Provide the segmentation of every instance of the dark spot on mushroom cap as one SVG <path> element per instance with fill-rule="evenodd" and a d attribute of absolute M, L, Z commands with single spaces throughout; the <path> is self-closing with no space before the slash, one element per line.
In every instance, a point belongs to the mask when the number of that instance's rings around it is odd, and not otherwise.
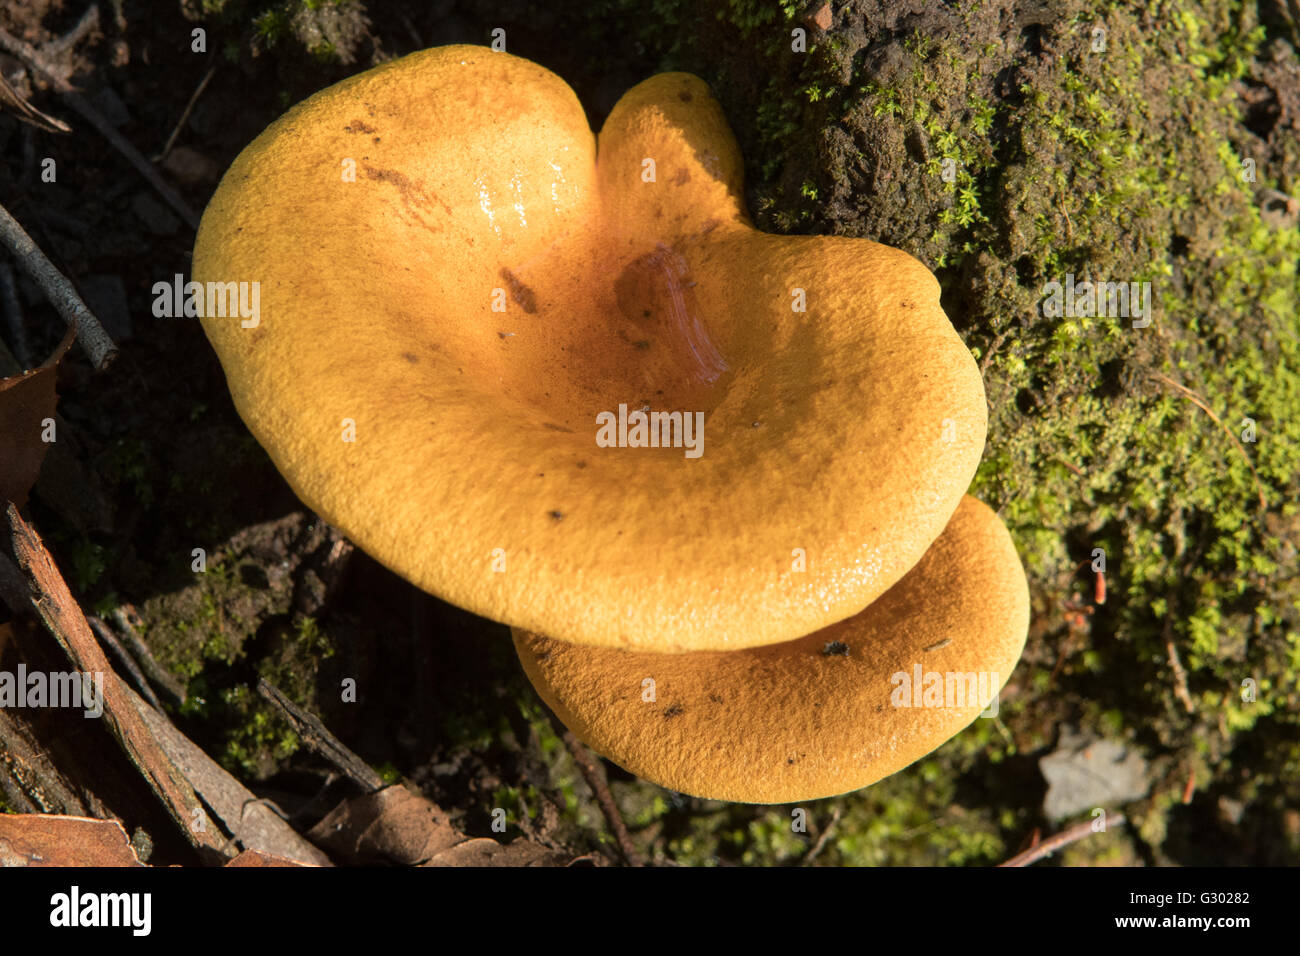
<path fill-rule="evenodd" d="M 841 641 L 835 640 L 826 643 L 822 651 L 823 656 L 848 656 L 849 652 L 849 646 Z"/>
<path fill-rule="evenodd" d="M 684 712 L 682 705 L 678 703 L 674 703 L 664 710 L 663 716 L 667 719 L 677 716 Z"/>
<path fill-rule="evenodd" d="M 684 102 L 691 102 L 693 98 L 689 92 L 685 91 L 681 91 L 679 94 L 679 99 Z"/>
<path fill-rule="evenodd" d="M 402 357 L 411 364 L 418 364 L 420 360 L 416 355 L 410 352 L 403 352 Z"/>
<path fill-rule="evenodd" d="M 559 510 L 553 510 L 549 512 L 550 517 L 556 521 L 561 521 L 565 516 L 563 512 Z"/>
<path fill-rule="evenodd" d="M 361 120 L 354 120 L 344 127 L 344 131 L 351 133 L 365 133 L 367 134 L 376 132 L 375 128 L 370 126 Z"/>
<path fill-rule="evenodd" d="M 426 192 L 423 188 L 399 171 L 390 169 L 379 169 L 364 161 L 367 157 L 363 157 L 363 170 L 370 180 L 396 187 L 405 209 L 414 215 L 424 224 L 423 216 L 436 201 L 449 216 L 452 211 L 450 206 L 436 195 Z"/>
<path fill-rule="evenodd" d="M 509 287 L 511 297 L 527 314 L 535 314 L 537 310 L 536 296 L 533 291 L 508 269 L 503 267 L 500 273 Z"/>

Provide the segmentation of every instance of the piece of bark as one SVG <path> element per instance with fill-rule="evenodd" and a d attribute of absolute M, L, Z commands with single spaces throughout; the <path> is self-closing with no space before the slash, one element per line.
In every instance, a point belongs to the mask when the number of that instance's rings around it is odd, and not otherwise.
<path fill-rule="evenodd" d="M 0 867 L 46 866 L 77 867 L 143 867 L 120 821 L 40 814 L 0 815 Z"/>
<path fill-rule="evenodd" d="M 103 720 L 132 763 L 139 770 L 172 819 L 193 846 L 209 859 L 230 859 L 237 852 L 214 825 L 181 770 L 163 752 L 128 695 L 132 692 L 110 667 L 85 618 L 54 563 L 34 529 L 23 520 L 16 507 L 8 505 L 8 518 L 12 533 L 13 552 L 31 590 L 31 603 L 77 669 L 85 674 L 102 675 Z"/>
<path fill-rule="evenodd" d="M 261 852 L 254 850 L 245 850 L 225 865 L 225 867 L 254 868 L 281 867 L 300 867 L 309 865 L 299 861 Z"/>
<path fill-rule="evenodd" d="M 24 795 L 29 809 L 52 813 L 84 816 L 90 811 L 79 798 L 75 788 L 50 759 L 48 751 L 35 740 L 26 723 L 4 709 L 0 709 L 0 771 L 10 779 L 17 791 Z M 10 793 L 10 787 L 5 786 L 6 795 Z"/>
<path fill-rule="evenodd" d="M 505 845 L 491 839 L 468 837 L 453 827 L 446 813 L 430 801 L 411 792 L 401 785 L 394 785 L 372 793 L 342 802 L 308 833 L 308 837 L 340 858 L 359 864 L 385 863 L 412 866 L 564 866 L 570 859 L 521 838 Z"/>
<path fill-rule="evenodd" d="M 265 803 L 220 766 L 176 728 L 165 716 L 151 707 L 128 686 L 123 686 L 124 697 L 129 699 L 168 758 L 181 770 L 192 787 L 243 848 L 286 858 L 306 864 L 321 866 L 331 866 L 329 858 L 297 833 Z"/>

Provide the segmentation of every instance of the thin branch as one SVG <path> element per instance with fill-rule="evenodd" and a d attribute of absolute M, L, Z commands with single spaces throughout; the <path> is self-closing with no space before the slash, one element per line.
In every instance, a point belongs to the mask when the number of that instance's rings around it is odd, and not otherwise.
<path fill-rule="evenodd" d="M 101 370 L 108 367 L 116 356 L 117 348 L 95 316 L 90 311 L 68 279 L 58 271 L 17 221 L 0 204 L 0 240 L 14 255 L 25 270 L 36 282 L 67 323 L 76 329 L 78 339 L 96 368 Z"/>
<path fill-rule="evenodd" d="M 98 639 L 108 648 L 127 671 L 141 694 L 156 710 L 163 711 L 162 706 L 136 662 L 117 640 L 116 636 L 106 623 L 96 616 L 87 614 L 87 620 Z"/>
<path fill-rule="evenodd" d="M 800 865 L 810 865 L 822 851 L 829 840 L 832 833 L 843 815 L 843 804 L 839 804 L 835 808 L 831 818 L 823 829 L 815 843 L 800 861 Z"/>
<path fill-rule="evenodd" d="M 1175 694 L 1183 705 L 1188 714 L 1193 714 L 1195 710 L 1194 703 L 1190 695 L 1187 682 L 1187 673 L 1181 662 L 1177 649 L 1171 637 L 1166 637 L 1166 653 L 1174 675 L 1175 683 Z"/>
<path fill-rule="evenodd" d="M 282 713 L 308 748 L 328 760 L 366 793 L 373 793 L 384 787 L 384 781 L 369 765 L 334 736 L 315 715 L 298 706 L 264 678 L 260 678 L 257 687 L 258 693 Z"/>
<path fill-rule="evenodd" d="M 1000 864 L 1000 867 L 1025 867 L 1095 832 L 1093 828 L 1093 820 L 1082 822 L 1048 838 L 1025 851 Z M 1105 816 L 1107 829 L 1124 824 L 1126 820 L 1122 813 L 1115 813 Z"/>
<path fill-rule="evenodd" d="M 71 49 L 95 28 L 99 27 L 99 10 L 97 5 L 92 3 L 74 27 L 63 35 L 52 40 L 43 46 L 44 52 L 55 55 L 60 55 Z"/>
<path fill-rule="evenodd" d="M 216 71 L 219 61 L 212 64 L 205 73 L 186 105 L 180 117 L 171 132 L 161 152 L 153 158 L 155 162 L 161 162 L 169 155 L 181 130 L 188 119 L 198 100 L 210 82 Z"/>
<path fill-rule="evenodd" d="M 163 691 L 173 705 L 179 706 L 185 703 L 187 698 L 187 688 L 170 672 L 160 665 L 134 626 L 127 611 L 130 605 L 114 608 L 110 615 L 127 649 L 152 683 Z"/>
<path fill-rule="evenodd" d="M 609 789 L 603 769 L 598 765 L 590 750 L 569 730 L 552 717 L 553 721 L 560 732 L 563 740 L 594 796 L 626 862 L 632 866 L 641 866 L 645 863 L 638 854 L 615 801 Z"/>

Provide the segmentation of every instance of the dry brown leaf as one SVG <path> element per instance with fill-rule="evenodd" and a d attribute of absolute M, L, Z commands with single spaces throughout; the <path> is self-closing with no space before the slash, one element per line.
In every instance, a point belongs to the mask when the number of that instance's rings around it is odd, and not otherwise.
<path fill-rule="evenodd" d="M 57 373 L 54 368 L 42 367 L 0 380 L 0 447 L 6 452 L 0 460 L 0 501 L 12 501 L 21 506 L 25 504 L 30 490 L 37 478 L 49 444 L 42 440 L 43 421 L 53 418 L 57 400 L 55 385 Z"/>
<path fill-rule="evenodd" d="M 42 814 L 0 814 L 0 867 L 42 866 L 113 867 L 143 866 L 119 821 Z"/>
<path fill-rule="evenodd" d="M 22 507 L 41 470 L 41 466 L 50 445 L 43 437 L 45 420 L 53 419 L 57 402 L 57 365 L 75 338 L 71 329 L 48 361 L 38 368 L 0 379 L 0 448 L 5 452 L 0 458 L 0 505 L 9 500 Z"/>
<path fill-rule="evenodd" d="M 409 791 L 401 785 L 393 785 L 367 795 L 342 802 L 307 834 L 308 838 L 343 859 L 360 864 L 392 863 L 410 866 L 563 866 L 570 860 L 537 844 L 519 838 L 506 846 L 491 839 L 467 837 L 452 826 L 446 813 L 430 801 Z"/>

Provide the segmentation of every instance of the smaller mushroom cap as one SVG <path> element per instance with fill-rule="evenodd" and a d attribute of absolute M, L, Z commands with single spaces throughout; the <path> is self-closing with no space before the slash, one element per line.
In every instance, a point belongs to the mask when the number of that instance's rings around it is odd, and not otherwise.
<path fill-rule="evenodd" d="M 663 654 L 578 646 L 515 629 L 515 645 L 525 671 L 542 698 L 578 737 L 626 770 L 674 790 L 705 798 L 754 803 L 781 803 L 823 798 L 862 788 L 913 763 L 970 724 L 1004 685 L 1023 649 L 1030 617 L 1026 577 L 1008 531 L 991 509 L 967 495 L 941 535 L 914 568 L 878 600 L 853 617 L 792 642 L 734 651 Z"/>

